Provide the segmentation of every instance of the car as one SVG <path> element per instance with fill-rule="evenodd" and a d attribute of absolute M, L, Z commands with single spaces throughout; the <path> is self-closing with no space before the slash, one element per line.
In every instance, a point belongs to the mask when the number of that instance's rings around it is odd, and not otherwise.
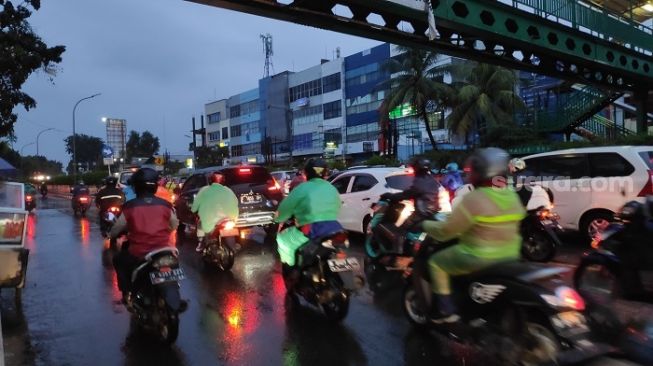
<path fill-rule="evenodd" d="M 117 187 L 121 189 L 128 185 L 128 181 L 131 177 L 137 170 L 137 168 L 132 168 L 130 169 L 122 170 L 118 175 L 118 182 Z"/>
<path fill-rule="evenodd" d="M 400 192 L 410 187 L 414 178 L 414 174 L 411 169 L 387 167 L 374 167 L 370 168 L 363 167 L 344 171 L 331 181 L 340 194 L 342 206 L 338 220 L 345 229 L 353 232 L 364 233 L 371 218 L 371 206 L 378 201 L 381 195 L 386 192 L 393 193 Z M 441 188 L 439 200 L 443 211 L 451 210 L 447 191 Z"/>
<path fill-rule="evenodd" d="M 180 232 L 184 231 L 186 226 L 192 227 L 196 225 L 196 215 L 190 211 L 194 199 L 199 190 L 209 184 L 210 175 L 214 172 L 219 172 L 225 176 L 224 185 L 232 190 L 239 199 L 239 216 L 236 222 L 236 228 L 240 229 L 240 237 L 245 237 L 249 228 L 256 226 L 263 226 L 270 234 L 274 226 L 274 217 L 279 203 L 283 197 L 281 187 L 264 167 L 252 165 L 239 165 L 235 166 L 205 168 L 197 170 L 186 180 L 182 187 L 175 192 L 178 196 L 174 204 L 180 223 Z"/>
<path fill-rule="evenodd" d="M 294 171 L 275 171 L 270 173 L 275 180 L 280 184 L 283 190 L 283 194 L 286 195 L 289 193 L 290 189 L 290 184 L 293 178 L 296 174 L 296 172 Z"/>
<path fill-rule="evenodd" d="M 552 192 L 556 212 L 560 215 L 560 223 L 565 229 L 577 230 L 591 238 L 614 218 L 614 214 L 626 203 L 633 200 L 643 201 L 646 196 L 653 194 L 653 146 L 607 146 L 600 147 L 569 149 L 531 155 L 523 158 L 526 163 L 526 169 L 518 174 L 520 180 L 532 179 L 531 184 L 540 184 Z"/>

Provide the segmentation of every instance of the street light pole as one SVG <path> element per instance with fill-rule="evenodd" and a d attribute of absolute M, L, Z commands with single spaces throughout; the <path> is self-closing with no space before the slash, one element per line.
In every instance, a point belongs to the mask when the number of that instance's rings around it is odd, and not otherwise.
<path fill-rule="evenodd" d="M 41 134 L 48 131 L 54 130 L 54 128 L 48 128 L 41 131 L 37 134 L 36 143 L 36 155 L 39 156 L 40 156 L 39 151 L 39 139 Z"/>
<path fill-rule="evenodd" d="M 99 96 L 102 93 L 97 93 L 90 96 L 78 100 L 74 106 L 72 115 L 73 129 L 72 141 L 73 143 L 73 181 L 75 185 L 77 182 L 76 177 L 77 179 L 77 170 L 76 147 L 76 139 L 75 118 L 75 114 L 77 106 L 83 101 Z"/>
<path fill-rule="evenodd" d="M 29 143 L 28 143 L 22 146 L 20 150 L 20 155 L 22 156 L 24 148 L 26 148 L 27 147 L 35 144 L 35 142 L 31 142 Z"/>

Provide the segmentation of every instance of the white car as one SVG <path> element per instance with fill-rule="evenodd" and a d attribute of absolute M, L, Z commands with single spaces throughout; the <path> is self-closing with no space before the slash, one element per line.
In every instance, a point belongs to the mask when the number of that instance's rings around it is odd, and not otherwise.
<path fill-rule="evenodd" d="M 338 175 L 332 182 L 340 194 L 342 206 L 338 220 L 345 229 L 354 232 L 364 233 L 371 218 L 371 205 L 377 202 L 383 193 L 395 193 L 400 192 L 410 187 L 415 175 L 408 169 L 384 167 L 378 168 L 366 168 L 347 170 Z M 450 211 L 450 205 L 447 191 L 441 188 L 439 200 L 443 211 Z"/>
<path fill-rule="evenodd" d="M 591 237 L 599 230 L 606 226 L 624 204 L 633 200 L 643 201 L 647 195 L 653 195 L 653 146 L 613 146 L 603 147 L 570 149 L 538 154 L 525 157 L 526 169 L 518 174 L 525 179 L 532 179 L 534 184 L 540 184 L 553 192 L 555 210 L 560 216 L 560 223 L 565 229 L 578 230 Z"/>

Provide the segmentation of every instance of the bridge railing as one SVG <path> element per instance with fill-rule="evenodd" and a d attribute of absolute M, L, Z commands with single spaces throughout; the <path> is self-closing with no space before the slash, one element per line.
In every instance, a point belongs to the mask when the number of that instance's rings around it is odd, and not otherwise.
<path fill-rule="evenodd" d="M 653 29 L 631 19 L 615 13 L 601 7 L 581 1 L 573 0 L 502 0 L 501 2 L 511 4 L 515 7 L 556 22 L 562 25 L 569 26 L 586 33 L 594 35 L 606 40 L 618 43 L 626 47 L 647 55 L 653 55 Z"/>

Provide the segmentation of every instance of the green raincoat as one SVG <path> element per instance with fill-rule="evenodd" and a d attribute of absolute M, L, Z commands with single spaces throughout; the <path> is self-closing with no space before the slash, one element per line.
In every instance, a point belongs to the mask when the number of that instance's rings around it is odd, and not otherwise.
<path fill-rule="evenodd" d="M 216 224 L 221 220 L 226 218 L 236 220 L 239 214 L 238 199 L 232 190 L 218 183 L 214 183 L 201 189 L 196 196 L 192 205 L 191 211 L 198 214 L 200 218 L 200 228 L 203 232 L 208 233 L 212 232 Z"/>

